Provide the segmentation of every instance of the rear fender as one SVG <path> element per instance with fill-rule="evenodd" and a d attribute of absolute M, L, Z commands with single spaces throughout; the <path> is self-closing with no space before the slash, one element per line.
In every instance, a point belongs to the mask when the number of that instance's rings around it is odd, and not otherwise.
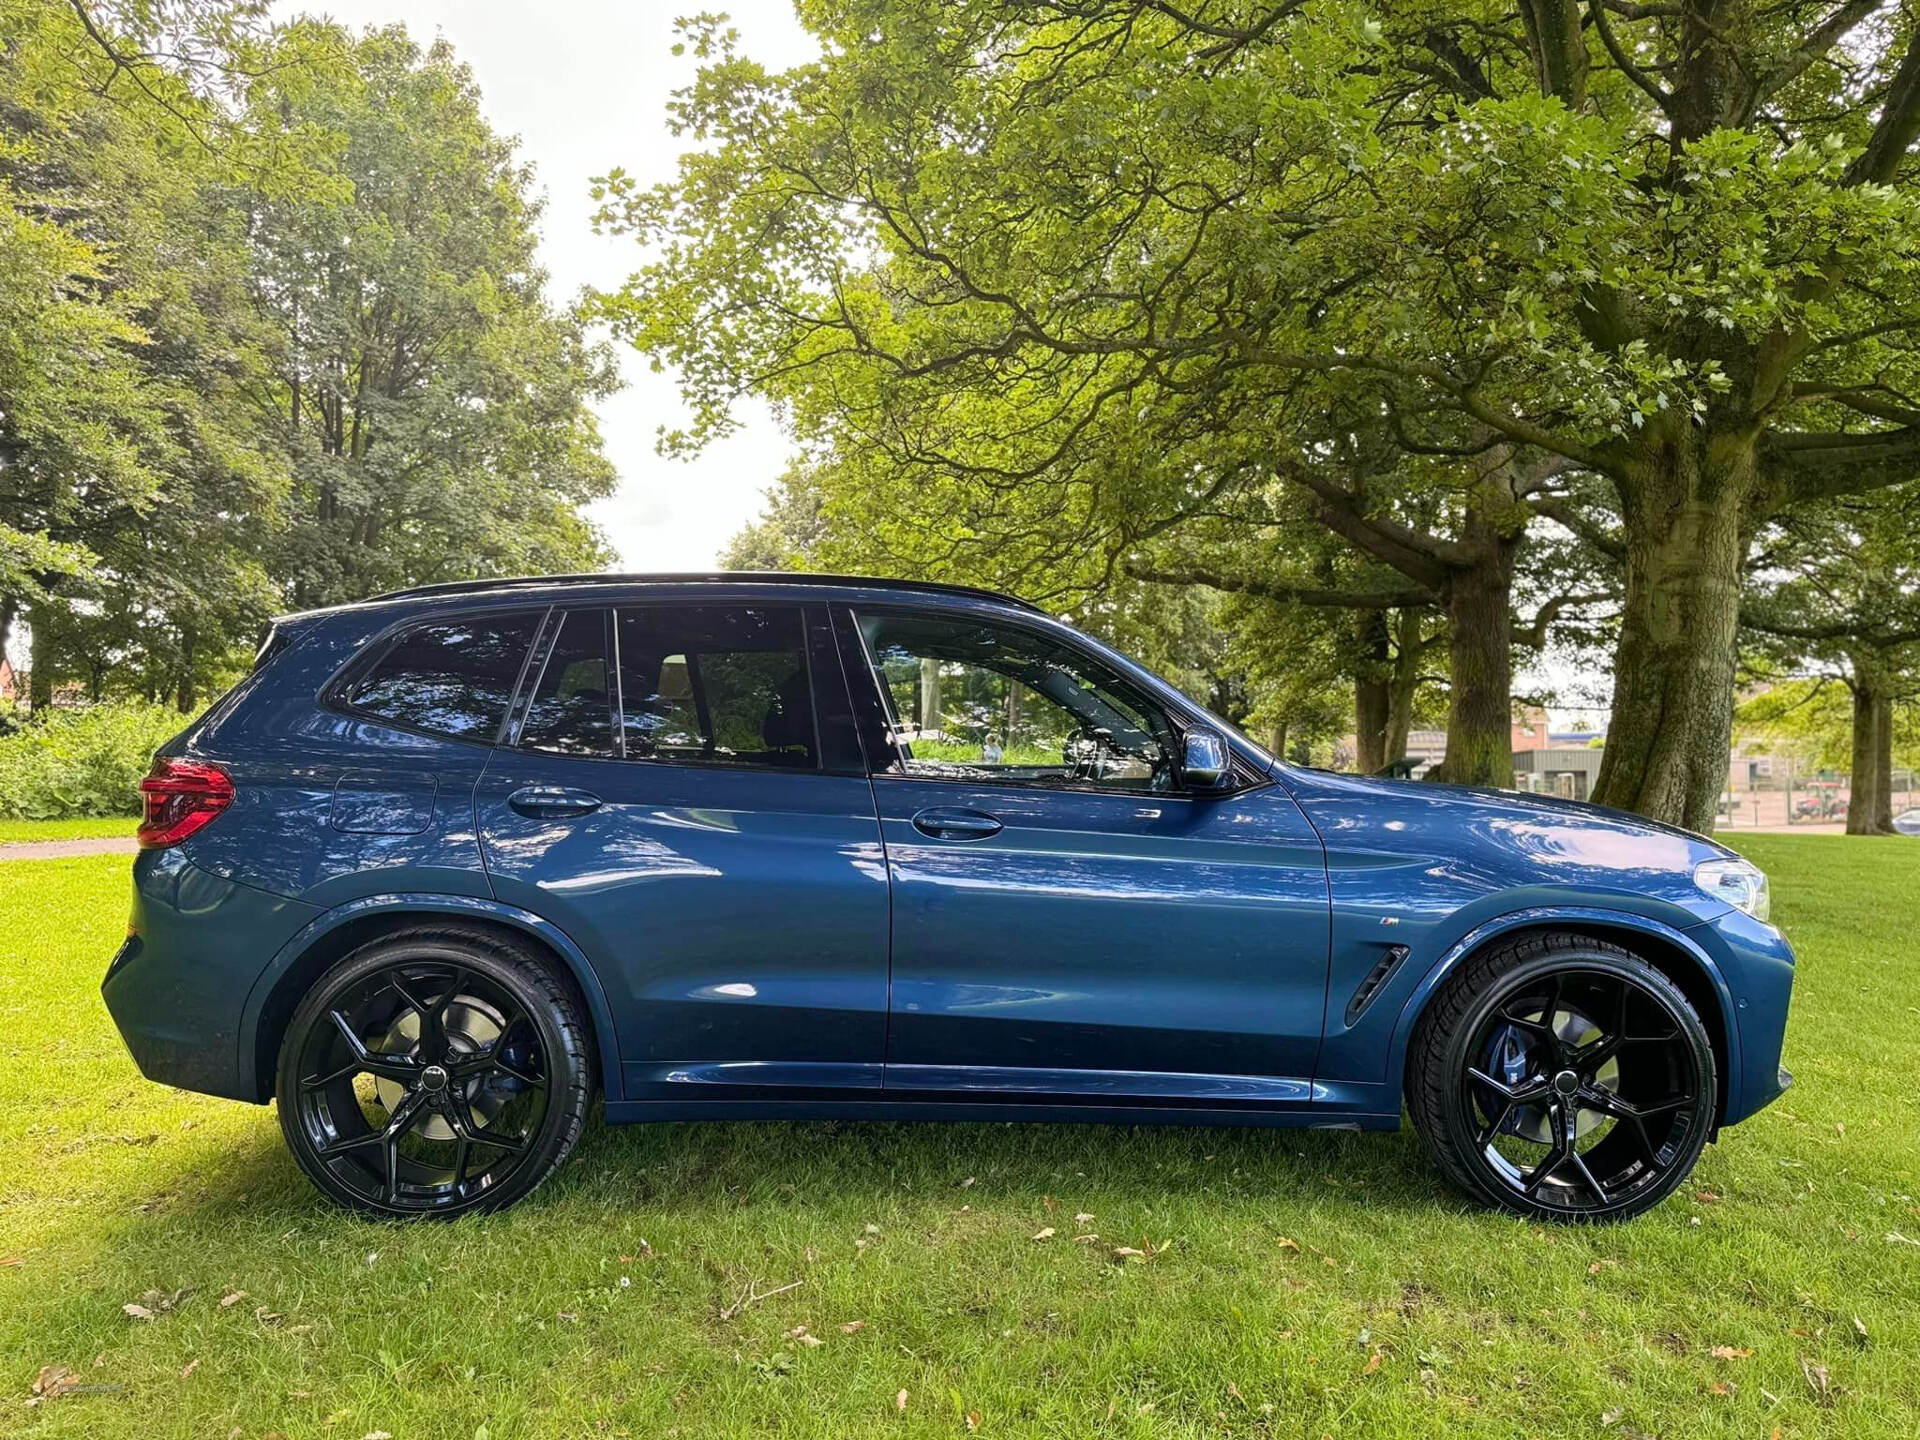
<path fill-rule="evenodd" d="M 491 922 L 522 932 L 562 959 L 585 997 L 594 1031 L 603 1093 L 611 1103 L 623 1099 L 619 1046 L 610 1008 L 595 970 L 584 953 L 562 929 L 536 914 L 489 899 L 445 894 L 394 893 L 369 896 L 342 903 L 316 917 L 281 948 L 250 992 L 241 1020 L 239 1043 L 243 1074 L 253 1074 L 259 1052 L 261 1021 L 280 985 L 317 943 L 342 926 L 386 914 L 396 918 L 437 915 Z"/>

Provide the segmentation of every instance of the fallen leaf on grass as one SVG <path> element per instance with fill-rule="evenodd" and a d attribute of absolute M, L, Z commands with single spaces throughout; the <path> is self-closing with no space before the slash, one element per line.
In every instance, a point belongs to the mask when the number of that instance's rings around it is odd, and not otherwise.
<path fill-rule="evenodd" d="M 1751 1358 L 1755 1352 L 1750 1348 L 1735 1347 L 1728 1345 L 1718 1345 L 1713 1347 L 1710 1352 L 1713 1358 L 1724 1360 Z"/>
<path fill-rule="evenodd" d="M 183 1379 L 188 1377 L 198 1368 L 201 1363 L 201 1357 L 196 1357 L 190 1361 L 180 1370 L 180 1377 Z"/>
<path fill-rule="evenodd" d="M 1100 1238 L 1097 1233 L 1089 1232 L 1087 1233 L 1075 1235 L 1073 1238 L 1074 1243 L 1083 1244 L 1089 1244 L 1098 1243 Z"/>
<path fill-rule="evenodd" d="M 895 1407 L 900 1413 L 904 1413 L 908 1410 L 909 1396 L 909 1391 L 903 1388 L 898 1391 L 895 1397 Z"/>
<path fill-rule="evenodd" d="M 1708 1393 L 1724 1397 L 1733 1395 L 1736 1387 L 1726 1382 L 1714 1382 L 1707 1387 Z"/>
<path fill-rule="evenodd" d="M 1831 1390 L 1829 1370 L 1823 1365 L 1816 1364 L 1803 1357 L 1800 1362 L 1803 1375 L 1815 1395 L 1823 1404 L 1829 1402 Z"/>
<path fill-rule="evenodd" d="M 1599 1423 L 1604 1427 L 1610 1427 L 1618 1423 L 1624 1416 L 1624 1408 L 1616 1407 L 1600 1414 Z"/>
<path fill-rule="evenodd" d="M 1852 1316 L 1852 1324 L 1857 1337 L 1864 1342 L 1869 1338 L 1868 1326 L 1857 1316 Z"/>
<path fill-rule="evenodd" d="M 32 1384 L 32 1394 L 37 1397 L 52 1398 L 71 1392 L 81 1383 L 78 1375 L 66 1367 L 52 1364 L 41 1367 Z"/>
<path fill-rule="evenodd" d="M 1045 1227 L 1031 1236 L 1032 1240 L 1037 1242 L 1050 1240 L 1055 1237 L 1056 1232 L 1053 1227 Z"/>
<path fill-rule="evenodd" d="M 1076 1225 L 1084 1226 L 1090 1224 L 1095 1218 L 1094 1214 L 1087 1212 L 1077 1212 L 1073 1218 Z"/>
<path fill-rule="evenodd" d="M 1302 1249 L 1298 1242 L 1289 1237 L 1281 1236 L 1276 1243 L 1279 1249 L 1298 1252 Z"/>
<path fill-rule="evenodd" d="M 1722 1197 L 1714 1192 L 1704 1189 L 1696 1192 L 1696 1199 L 1703 1204 L 1716 1204 L 1721 1202 Z"/>
<path fill-rule="evenodd" d="M 1372 1374 L 1380 1369 L 1383 1359 L 1383 1353 L 1377 1349 L 1371 1353 L 1362 1374 Z"/>
<path fill-rule="evenodd" d="M 1886 1243 L 1893 1243 L 1920 1246 L 1920 1240 L 1914 1239 L 1896 1231 L 1888 1233 L 1885 1237 Z"/>
<path fill-rule="evenodd" d="M 137 1303 L 129 1302 L 123 1305 L 123 1313 L 129 1317 L 137 1320 L 150 1321 L 154 1319 L 154 1312 L 146 1307 Z"/>
<path fill-rule="evenodd" d="M 382 1430 L 374 1430 L 365 1435 L 361 1440 L 391 1440 L 390 1432 Z"/>
<path fill-rule="evenodd" d="M 221 1308 L 230 1308 L 246 1297 L 248 1293 L 242 1290 L 235 1290 L 227 1293 L 218 1302 Z"/>
<path fill-rule="evenodd" d="M 0 1257 L 0 1267 L 18 1267 L 24 1264 L 23 1257 L 15 1256 L 9 1256 L 7 1257 Z"/>
<path fill-rule="evenodd" d="M 865 1328 L 866 1322 L 861 1319 L 844 1323 L 839 1327 L 842 1332 L 848 1334 L 853 1334 Z"/>

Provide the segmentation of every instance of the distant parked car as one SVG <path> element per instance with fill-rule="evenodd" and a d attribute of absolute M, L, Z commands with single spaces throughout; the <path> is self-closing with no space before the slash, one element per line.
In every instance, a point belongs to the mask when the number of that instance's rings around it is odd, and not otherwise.
<path fill-rule="evenodd" d="M 1892 818 L 1893 829 L 1904 835 L 1920 835 L 1920 809 L 1909 809 Z"/>
<path fill-rule="evenodd" d="M 1679 1186 L 1712 1136 L 1773 1100 L 1791 1080 L 1778 1064 L 1794 966 L 1757 868 L 1707 838 L 1556 799 L 1325 774 L 1283 764 L 1133 662 L 1025 604 L 983 592 L 888 580 L 728 576 L 580 577 L 430 587 L 279 621 L 250 676 L 159 756 L 147 781 L 132 923 L 103 988 L 142 1071 L 168 1084 L 277 1106 L 291 1152 L 323 1193 L 366 1212 L 447 1215 L 519 1200 L 568 1156 L 596 1087 L 611 1122 L 751 1117 L 1088 1120 L 1393 1129 L 1405 1105 L 1446 1177 L 1476 1199 L 1540 1219 L 1613 1219 L 1643 1211 Z"/>

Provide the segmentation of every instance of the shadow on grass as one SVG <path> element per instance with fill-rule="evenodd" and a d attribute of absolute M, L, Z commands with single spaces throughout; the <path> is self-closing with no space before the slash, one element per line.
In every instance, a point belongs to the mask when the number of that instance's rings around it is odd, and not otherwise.
<path fill-rule="evenodd" d="M 595 1111 L 574 1154 L 562 1170 L 515 1210 L 527 1219 L 588 1223 L 641 1208 L 695 1218 L 766 1206 L 791 1211 L 976 1191 L 973 1198 L 1014 1209 L 1065 1193 L 1097 1193 L 1115 1202 L 1283 1202 L 1292 1207 L 1444 1212 L 1453 1208 L 1413 1135 L 1316 1130 L 1014 1122 L 715 1121 L 607 1126 Z M 124 1197 L 126 1223 L 114 1226 L 114 1242 L 135 1243 L 159 1230 L 258 1232 L 348 1218 L 314 1191 L 288 1154 L 269 1110 L 245 1136 L 189 1155 L 169 1173 L 144 1170 L 137 1190 Z"/>

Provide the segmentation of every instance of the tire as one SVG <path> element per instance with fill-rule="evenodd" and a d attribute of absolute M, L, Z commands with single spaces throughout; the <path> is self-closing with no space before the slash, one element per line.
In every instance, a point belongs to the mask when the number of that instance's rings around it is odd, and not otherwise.
<path fill-rule="evenodd" d="M 1444 1176 L 1477 1201 L 1535 1220 L 1609 1223 L 1639 1215 L 1665 1199 L 1691 1172 L 1714 1126 L 1717 1100 L 1716 1062 L 1710 1038 L 1694 1007 L 1666 975 L 1626 949 L 1584 936 L 1552 933 L 1524 936 L 1476 955 L 1442 986 L 1418 1024 L 1408 1058 L 1405 1091 L 1413 1122 Z"/>
<path fill-rule="evenodd" d="M 275 1093 L 282 1130 L 296 1162 L 325 1196 L 343 1206 L 375 1216 L 447 1216 L 504 1208 L 532 1192 L 564 1161 L 578 1139 L 592 1092 L 592 1037 L 573 986 L 531 949 L 495 932 L 449 923 L 427 923 L 382 935 L 353 950 L 325 972 L 296 1007 L 281 1045 Z"/>

